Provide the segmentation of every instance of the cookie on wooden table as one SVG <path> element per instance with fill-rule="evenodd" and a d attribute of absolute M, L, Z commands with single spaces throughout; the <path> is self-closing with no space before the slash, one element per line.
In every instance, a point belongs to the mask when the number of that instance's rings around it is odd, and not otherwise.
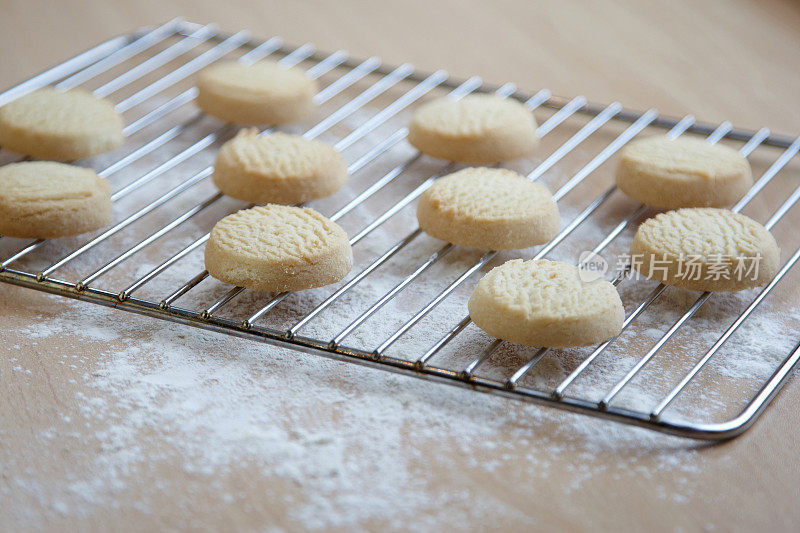
<path fill-rule="evenodd" d="M 555 261 L 515 259 L 494 268 L 479 281 L 468 302 L 470 316 L 475 324 L 491 336 L 522 345 L 566 348 L 597 344 L 608 340 L 620 333 L 624 317 L 624 309 L 616 289 L 611 283 L 598 279 L 587 282 L 581 280 L 578 267 Z"/>
<path fill-rule="evenodd" d="M 622 151 L 616 177 L 617 184 L 622 191 L 639 202 L 656 207 L 673 209 L 685 207 L 725 207 L 731 205 L 741 198 L 753 184 L 751 168 L 747 159 L 734 149 L 720 144 L 710 144 L 702 139 L 686 137 L 672 139 L 666 136 L 646 138 L 631 142 Z"/>
<path fill-rule="evenodd" d="M 205 248 L 205 266 L 211 276 L 227 283 L 257 290 L 279 292 L 300 290 L 322 286 L 339 281 L 351 270 L 353 259 L 352 250 L 347 236 L 343 229 L 313 209 L 271 204 L 240 211 L 225 217 L 214 226 Z"/>
<path fill-rule="evenodd" d="M 487 168 L 468 168 L 438 179 L 420 198 L 417 210 L 417 217 L 421 228 L 431 236 L 460 246 L 489 250 L 503 250 L 524 248 L 548 242 L 559 231 L 560 221 L 558 209 L 549 191 L 543 185 L 531 181 L 511 170 Z"/>
<path fill-rule="evenodd" d="M 638 228 L 630 249 L 632 267 L 648 278 L 689 290 L 704 291 L 738 291 L 763 285 L 769 282 L 778 272 L 780 252 L 776 240 L 762 225 L 744 215 L 727 210 L 714 208 L 686 208 L 660 214 L 646 221 Z"/>
<path fill-rule="evenodd" d="M 196 101 L 198 106 L 206 113 L 227 122 L 245 125 L 276 125 L 293 122 L 306 118 L 314 108 L 313 98 L 317 91 L 317 84 L 298 68 L 287 68 L 271 61 L 263 61 L 248 65 L 238 62 L 229 61 L 217 63 L 201 71 L 197 80 L 198 95 Z"/>
<path fill-rule="evenodd" d="M 413 115 L 409 126 L 408 141 L 421 152 L 437 158 L 472 164 L 487 164 L 520 158 L 530 153 L 537 146 L 536 123 L 533 114 L 527 107 L 515 99 L 486 94 L 466 95 L 460 101 L 443 97 L 420 106 Z"/>
<path fill-rule="evenodd" d="M 292 205 L 328 196 L 339 190 L 347 181 L 347 168 L 340 154 L 331 146 L 321 141 L 306 139 L 301 136 L 278 133 L 260 136 L 254 128 L 239 131 L 236 136 L 221 147 L 214 165 L 213 181 L 227 195 L 247 202 L 259 204 L 274 203 Z"/>
<path fill-rule="evenodd" d="M 0 147 L 36 158 L 69 161 L 93 156 L 117 148 L 123 141 L 123 121 L 110 102 L 78 89 L 63 92 L 50 88 L 44 88 L 32 92 L 0 107 Z"/>
<path fill-rule="evenodd" d="M 0 168 L 0 234 L 11 237 L 32 238 L 52 238 L 80 234 L 101 228 L 110 222 L 112 207 L 109 184 L 91 169 L 55 162 L 35 162 L 11 163 Z"/>

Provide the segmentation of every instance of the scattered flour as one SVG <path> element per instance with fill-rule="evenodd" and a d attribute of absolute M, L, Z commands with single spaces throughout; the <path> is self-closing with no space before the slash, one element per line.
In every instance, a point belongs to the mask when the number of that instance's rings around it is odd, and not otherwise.
<path fill-rule="evenodd" d="M 545 483 L 561 454 L 571 454 L 580 461 L 567 467 L 565 485 L 559 489 L 568 495 L 610 467 L 597 456 L 621 453 L 616 469 L 635 468 L 638 458 L 657 458 L 656 467 L 643 470 L 638 475 L 654 476 L 661 470 L 685 477 L 697 475 L 700 467 L 692 443 L 589 418 L 487 396 L 197 330 L 159 321 L 152 323 L 140 318 L 107 322 L 107 311 L 95 306 L 70 302 L 58 318 L 39 330 L 42 338 L 56 339 L 74 332 L 76 322 L 103 324 L 81 332 L 76 340 L 100 347 L 109 343 L 118 347 L 105 350 L 97 361 L 84 361 L 75 400 L 77 411 L 64 413 L 82 430 L 69 434 L 52 426 L 37 436 L 45 444 L 96 442 L 100 446 L 88 471 L 65 472 L 59 481 L 63 489 L 53 493 L 29 480 L 18 480 L 17 488 L 33 493 L 58 515 L 89 516 L 98 508 L 124 506 L 119 497 L 156 463 L 177 463 L 184 472 L 215 483 L 219 476 L 242 469 L 259 471 L 267 479 L 276 479 L 302 489 L 300 496 L 289 490 L 283 496 L 290 521 L 308 529 L 351 528 L 375 519 L 390 529 L 403 529 L 411 513 L 436 510 L 439 520 L 458 520 L 460 507 L 470 502 L 474 494 L 443 491 L 432 494 L 416 465 L 448 471 L 454 453 L 465 459 L 469 468 L 487 475 L 512 468 L 532 484 Z M 474 501 L 474 513 L 515 512 L 501 500 Z M 218 497 L 234 501 L 243 495 L 224 491 Z M 149 498 L 169 488 L 151 486 Z M 525 463 L 516 462 L 522 450 Z"/>

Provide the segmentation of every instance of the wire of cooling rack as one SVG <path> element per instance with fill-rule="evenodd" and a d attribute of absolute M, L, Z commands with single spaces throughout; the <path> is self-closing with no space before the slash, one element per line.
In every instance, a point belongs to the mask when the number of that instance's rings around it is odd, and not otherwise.
<path fill-rule="evenodd" d="M 175 305 L 209 277 L 204 269 L 158 299 L 139 298 L 135 294 L 203 245 L 210 234 L 204 233 L 125 285 L 111 289 L 97 287 L 96 283 L 138 254 L 221 201 L 222 193 L 212 194 L 140 238 L 95 269 L 72 280 L 59 279 L 53 275 L 160 208 L 180 197 L 212 174 L 208 166 L 166 190 L 156 189 L 158 196 L 71 251 L 35 271 L 16 266 L 49 242 L 33 240 L 0 259 L 0 280 L 64 296 L 342 360 L 502 396 L 539 403 L 685 437 L 719 440 L 736 436 L 751 426 L 788 378 L 800 355 L 800 342 L 789 351 L 736 416 L 724 422 L 675 419 L 662 416 L 800 259 L 800 249 L 794 252 L 768 285 L 761 289 L 716 341 L 650 410 L 617 407 L 612 402 L 713 295 L 704 292 L 599 401 L 567 394 L 567 390 L 617 338 L 595 347 L 568 376 L 549 391 L 523 385 L 523 378 L 534 370 L 550 350 L 541 348 L 504 380 L 479 373 L 505 343 L 496 339 L 461 367 L 436 364 L 437 356 L 471 325 L 466 315 L 426 350 L 404 359 L 387 353 L 402 337 L 413 334 L 423 320 L 497 257 L 497 252 L 485 252 L 376 346 L 360 347 L 346 345 L 352 333 L 458 248 L 444 243 L 330 338 L 309 338 L 301 333 L 334 305 L 423 235 L 417 226 L 391 245 L 290 326 L 281 330 L 263 324 L 288 294 L 276 294 L 247 317 L 228 318 L 217 313 L 234 305 L 248 290 L 233 286 L 221 297 L 196 309 Z M 112 99 L 120 113 L 138 108 L 217 60 L 239 52 L 238 60 L 249 64 L 275 54 L 285 66 L 310 64 L 306 72 L 313 78 L 334 77 L 314 98 L 320 106 L 353 89 L 359 91 L 303 133 L 306 138 L 316 138 L 403 87 L 411 85 L 333 145 L 342 152 L 358 144 L 426 95 L 444 90 L 454 99 L 478 90 L 518 99 L 531 109 L 548 108 L 555 112 L 537 128 L 537 134 L 543 139 L 572 118 L 584 114 L 591 118 L 530 172 L 527 178 L 536 180 L 610 124 L 627 125 L 553 194 L 558 203 L 583 184 L 631 139 L 648 128 L 668 129 L 668 135 L 704 134 L 711 144 L 723 139 L 745 141 L 739 152 L 748 157 L 761 145 L 785 149 L 734 208 L 737 212 L 753 201 L 799 152 L 800 140 L 758 131 L 737 130 L 728 121 L 716 126 L 696 121 L 691 115 L 680 119 L 662 116 L 652 109 L 642 113 L 625 109 L 617 102 L 607 105 L 591 104 L 582 96 L 570 99 L 554 96 L 546 89 L 529 96 L 510 83 L 495 88 L 474 77 L 458 81 L 443 71 L 423 74 L 407 64 L 397 67 L 385 65 L 378 59 L 354 60 L 342 51 L 324 55 L 309 45 L 286 47 L 278 37 L 260 42 L 245 32 L 225 34 L 212 25 L 199 25 L 176 19 L 155 28 L 146 28 L 112 39 L 0 94 L 0 105 L 45 84 L 65 89 L 81 86 L 123 64 L 135 63 L 94 90 L 94 94 Z M 170 118 L 193 101 L 197 89 L 191 87 L 167 99 L 126 126 L 124 135 L 131 136 L 168 119 L 170 126 L 97 173 L 109 179 L 143 158 L 169 146 L 203 118 L 198 111 L 178 121 Z M 164 179 L 168 172 L 230 137 L 233 128 L 223 124 L 124 186 L 116 188 L 111 197 L 115 203 Z M 390 168 L 328 217 L 335 221 L 356 210 L 405 175 L 423 156 L 417 152 Z M 349 240 L 355 246 L 411 204 L 439 177 L 456 167 L 443 161 L 437 170 L 362 227 Z M 617 189 L 611 185 L 584 207 L 535 257 L 546 257 L 610 201 Z M 348 166 L 350 175 L 363 172 L 405 139 L 407 130 L 400 126 Z M 639 205 L 613 227 L 592 250 L 599 254 L 648 212 Z M 622 327 L 625 332 L 667 289 L 660 284 L 632 308 Z M 798 186 L 764 223 L 769 230 L 779 223 L 800 199 Z M 150 82 L 152 73 L 167 67 L 169 72 Z M 616 285 L 626 282 L 625 270 L 612 281 Z"/>

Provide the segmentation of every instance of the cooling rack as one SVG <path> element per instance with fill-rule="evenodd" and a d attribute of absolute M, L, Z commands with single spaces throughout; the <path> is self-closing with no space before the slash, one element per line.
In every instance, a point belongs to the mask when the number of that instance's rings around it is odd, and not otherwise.
<path fill-rule="evenodd" d="M 491 87 L 478 78 L 454 79 L 446 72 L 421 73 L 409 65 L 387 66 L 377 58 L 356 61 L 343 51 L 322 54 L 308 44 L 291 48 L 277 38 L 256 41 L 246 31 L 227 35 L 214 27 L 176 20 L 111 39 L 0 94 L 0 105 L 41 86 L 82 87 L 113 101 L 126 120 L 124 146 L 110 155 L 78 163 L 92 166 L 112 183 L 116 219 L 112 226 L 89 235 L 52 241 L 0 238 L 0 281 L 371 367 L 692 438 L 727 439 L 748 429 L 785 383 L 798 359 L 796 265 L 800 256 L 795 205 L 800 195 L 796 160 L 800 139 L 696 121 L 694 117 L 666 118 L 653 109 L 644 112 L 552 95 L 547 89 L 528 95 L 511 84 Z M 708 141 L 729 143 L 750 159 L 757 177 L 755 185 L 733 209 L 747 213 L 773 231 L 783 249 L 782 269 L 767 287 L 734 295 L 698 294 L 630 278 L 624 268 L 608 274 L 621 291 L 627 314 L 622 335 L 599 346 L 576 350 L 530 349 L 491 339 L 471 324 L 464 302 L 482 273 L 512 257 L 549 257 L 576 262 L 580 251 L 589 250 L 612 259 L 625 250 L 637 223 L 654 213 L 619 194 L 613 183 L 614 154 L 635 136 L 661 131 L 672 135 L 703 135 Z M 193 74 L 220 58 L 251 62 L 268 57 L 301 67 L 320 82 L 317 117 L 288 131 L 332 142 L 348 160 L 352 183 L 340 194 L 311 204 L 347 229 L 357 257 L 352 274 L 339 285 L 291 294 L 262 294 L 217 282 L 202 268 L 202 249 L 215 220 L 246 205 L 223 196 L 209 184 L 214 152 L 236 129 L 201 114 L 194 106 Z M 519 99 L 538 115 L 541 159 L 515 163 L 515 169 L 550 186 L 564 219 L 560 233 L 545 246 L 514 254 L 466 250 L 428 238 L 415 226 L 414 201 L 435 179 L 459 166 L 424 157 L 405 143 L 407 115 L 419 101 L 447 94 L 456 99 L 477 90 Z M 1 151 L 0 164 L 18 160 L 19 156 Z"/>

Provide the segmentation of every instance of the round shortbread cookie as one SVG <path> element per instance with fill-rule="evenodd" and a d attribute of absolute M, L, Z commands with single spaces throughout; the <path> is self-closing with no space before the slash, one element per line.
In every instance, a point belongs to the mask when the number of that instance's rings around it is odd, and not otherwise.
<path fill-rule="evenodd" d="M 744 215 L 727 210 L 714 208 L 686 208 L 660 214 L 646 221 L 639 227 L 631 246 L 631 266 L 648 278 L 689 290 L 706 291 L 737 291 L 763 285 L 773 278 L 778 270 L 780 253 L 776 240 L 762 225 Z"/>
<path fill-rule="evenodd" d="M 313 209 L 270 204 L 239 211 L 220 220 L 213 228 L 205 249 L 205 266 L 211 276 L 228 283 L 257 290 L 279 292 L 300 290 L 322 286 L 339 281 L 351 270 L 353 259 L 352 250 L 346 234 L 342 228 Z"/>
<path fill-rule="evenodd" d="M 702 139 L 685 137 L 674 139 L 664 136 L 657 136 L 634 141 L 627 145 L 622 152 L 617 171 L 616 182 L 620 189 L 631 197 L 644 204 L 656 207 L 672 209 L 686 207 L 726 207 L 740 199 L 754 183 L 749 161 L 732 148 L 717 144 L 712 145 Z"/>
<path fill-rule="evenodd" d="M 37 158 L 67 161 L 93 156 L 117 148 L 123 141 L 123 121 L 110 102 L 97 97 L 88 92 L 76 89 L 63 92 L 48 87 L 34 91 L 7 104 L 0 108 L 0 146 L 9 150 Z"/>
<path fill-rule="evenodd" d="M 560 218 L 557 206 L 546 187 L 531 181 L 511 170 L 486 168 L 467 168 L 439 179 L 421 196 L 417 210 L 417 217 L 421 228 L 431 236 L 460 246 L 489 250 L 504 250 L 525 248 L 547 242 L 557 233 L 560 226 Z"/>
<path fill-rule="evenodd" d="M 53 238 L 83 233 L 103 227 L 110 222 L 112 207 L 109 184 L 91 169 L 61 163 L 36 161 L 10 164 L 0 168 L 0 234 L 12 237 L 29 238 Z"/>
<path fill-rule="evenodd" d="M 347 168 L 341 155 L 331 146 L 322 142 L 284 133 L 276 133 L 260 137 L 255 129 L 242 130 L 232 139 L 224 144 L 218 153 L 214 166 L 213 180 L 222 192 L 234 198 L 257 204 L 275 203 L 282 204 L 296 204 L 331 195 L 340 189 L 347 182 Z"/>
<path fill-rule="evenodd" d="M 221 62 L 208 67 L 199 74 L 197 82 L 198 93 L 196 103 L 206 113 L 228 122 L 246 125 L 277 125 L 300 120 L 308 116 L 313 108 L 313 97 L 317 91 L 317 84 L 301 70 L 293 68 L 286 68 L 272 62 L 264 61 L 249 65 L 237 62 Z"/>
<path fill-rule="evenodd" d="M 624 318 L 624 309 L 617 291 L 612 284 L 603 280 L 581 281 L 577 267 L 556 261 L 515 259 L 494 268 L 480 280 L 467 303 L 471 319 L 489 335 L 522 345 L 566 348 L 591 345 L 609 340 L 620 332 Z"/>
<path fill-rule="evenodd" d="M 413 115 L 409 126 L 408 141 L 421 152 L 434 157 L 472 164 L 487 164 L 519 158 L 531 152 L 537 144 L 536 122 L 531 111 L 516 100 L 495 95 L 479 94 L 466 96 L 459 100 L 441 98 L 420 106 Z"/>

